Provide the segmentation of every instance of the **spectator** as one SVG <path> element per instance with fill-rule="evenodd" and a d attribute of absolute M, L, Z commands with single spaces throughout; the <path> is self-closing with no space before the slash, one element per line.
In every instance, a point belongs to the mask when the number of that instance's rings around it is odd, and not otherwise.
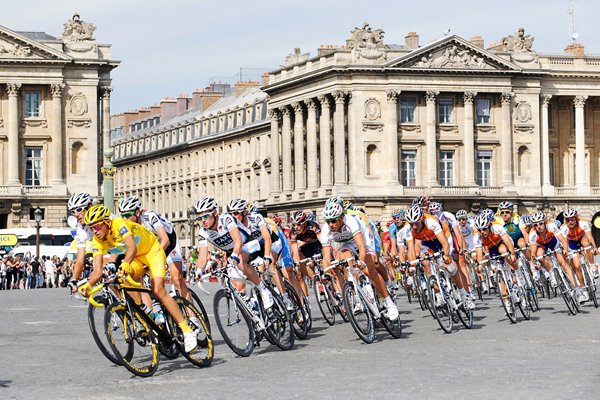
<path fill-rule="evenodd" d="M 50 287 L 53 282 L 54 273 L 55 265 L 50 258 L 51 257 L 47 257 L 44 263 L 46 286 L 46 288 L 50 288 Z"/>
<path fill-rule="evenodd" d="M 15 265 L 15 261 L 12 256 L 9 255 L 7 260 L 6 263 L 7 268 L 6 269 L 6 282 L 5 286 L 6 290 L 9 290 L 13 288 L 14 280 Z"/>
<path fill-rule="evenodd" d="M 0 261 L 0 271 L 1 277 L 0 286 L 0 290 L 5 290 L 6 278 L 6 271 L 7 267 L 6 262 L 7 258 L 3 257 Z"/>
<path fill-rule="evenodd" d="M 40 268 L 40 264 L 37 258 L 38 257 L 34 257 L 31 262 L 30 264 L 31 268 L 31 273 L 32 277 L 30 287 L 34 289 L 39 287 L 38 284 L 39 280 Z"/>

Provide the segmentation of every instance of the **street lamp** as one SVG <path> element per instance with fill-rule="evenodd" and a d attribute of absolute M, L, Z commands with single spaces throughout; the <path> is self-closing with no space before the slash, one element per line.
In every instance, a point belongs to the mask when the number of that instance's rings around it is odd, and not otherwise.
<path fill-rule="evenodd" d="M 40 224 L 42 220 L 43 216 L 43 212 L 38 206 L 34 211 L 34 218 L 36 225 L 36 259 L 40 260 L 39 259 L 39 255 L 40 237 L 40 229 L 41 225 Z"/>
<path fill-rule="evenodd" d="M 192 249 L 195 244 L 194 227 L 195 220 L 196 214 L 194 207 L 190 207 L 187 211 L 187 219 L 189 226 L 191 238 L 190 242 Z"/>

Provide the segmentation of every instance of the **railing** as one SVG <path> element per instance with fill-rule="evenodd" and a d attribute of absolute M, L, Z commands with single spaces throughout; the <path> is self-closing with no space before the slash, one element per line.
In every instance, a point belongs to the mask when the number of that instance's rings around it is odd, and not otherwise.
<path fill-rule="evenodd" d="M 23 186 L 23 194 L 28 195 L 42 195 L 49 194 L 50 192 L 51 186 Z"/>
<path fill-rule="evenodd" d="M 0 186 L 0 195 L 8 195 L 9 193 L 9 187 L 7 186 Z"/>
<path fill-rule="evenodd" d="M 482 195 L 497 195 L 501 193 L 501 188 L 499 187 L 481 187 L 480 186 L 479 191 Z"/>
<path fill-rule="evenodd" d="M 549 58 L 549 60 L 550 64 L 565 65 L 573 65 L 574 63 L 574 59 L 572 58 L 552 57 L 553 58 Z"/>
<path fill-rule="evenodd" d="M 600 187 L 592 187 L 591 190 L 591 194 L 592 196 L 596 196 L 600 195 Z"/>
<path fill-rule="evenodd" d="M 577 188 L 575 187 L 555 187 L 555 194 L 558 196 L 571 195 L 575 195 L 577 192 Z"/>

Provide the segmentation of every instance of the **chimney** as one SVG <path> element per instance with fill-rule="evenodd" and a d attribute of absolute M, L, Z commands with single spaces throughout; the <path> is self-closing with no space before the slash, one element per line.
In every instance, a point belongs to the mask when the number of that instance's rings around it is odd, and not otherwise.
<path fill-rule="evenodd" d="M 129 110 L 131 111 L 128 111 L 124 112 L 124 129 L 126 134 L 130 133 L 132 130 L 129 126 L 138 121 L 138 112 Z"/>
<path fill-rule="evenodd" d="M 177 114 L 181 114 L 185 112 L 188 108 L 188 100 L 189 100 L 186 94 L 179 94 L 177 98 Z"/>
<path fill-rule="evenodd" d="M 255 88 L 259 88 L 260 85 L 259 82 L 251 81 L 238 81 L 235 85 L 234 89 L 235 91 L 235 96 L 238 97 L 248 89 Z"/>
<path fill-rule="evenodd" d="M 412 50 L 417 49 L 420 47 L 419 40 L 419 35 L 415 32 L 408 32 L 406 36 L 405 37 L 405 46 Z"/>
<path fill-rule="evenodd" d="M 177 115 L 177 100 L 166 98 L 160 101 L 161 109 L 161 124 L 168 121 Z"/>
<path fill-rule="evenodd" d="M 580 43 L 574 42 L 570 44 L 564 49 L 564 54 L 571 54 L 578 58 L 582 58 L 585 56 L 584 51 L 584 47 L 585 46 Z"/>
<path fill-rule="evenodd" d="M 270 82 L 270 77 L 269 73 L 264 73 L 262 76 L 262 85 L 260 86 L 267 86 Z"/>
<path fill-rule="evenodd" d="M 200 107 L 201 99 L 201 92 L 200 92 L 197 87 L 196 90 L 192 93 L 191 104 L 190 108 L 198 108 Z"/>
<path fill-rule="evenodd" d="M 470 40 L 470 41 L 473 45 L 483 49 L 484 47 L 484 38 L 478 35 L 477 36 L 473 36 Z"/>

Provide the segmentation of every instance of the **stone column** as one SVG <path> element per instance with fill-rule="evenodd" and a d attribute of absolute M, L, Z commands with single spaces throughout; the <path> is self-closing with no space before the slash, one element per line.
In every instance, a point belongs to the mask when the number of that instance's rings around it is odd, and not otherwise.
<path fill-rule="evenodd" d="M 575 143 L 576 151 L 575 180 L 576 186 L 582 188 L 587 186 L 586 177 L 585 154 L 585 135 L 584 112 L 584 106 L 588 96 L 580 95 L 575 97 L 574 101 L 575 111 Z"/>
<path fill-rule="evenodd" d="M 548 111 L 549 105 L 552 95 L 547 95 L 541 94 L 542 106 L 542 112 L 541 121 L 542 129 L 541 134 L 542 168 L 542 185 L 544 189 L 551 186 L 550 178 L 549 145 L 549 116 Z"/>
<path fill-rule="evenodd" d="M 280 110 L 282 114 L 282 132 L 281 136 L 282 142 L 282 164 L 283 186 L 283 191 L 288 194 L 292 192 L 293 188 L 292 173 L 292 156 L 291 143 L 292 139 L 291 134 L 291 119 L 289 107 L 284 106 Z"/>
<path fill-rule="evenodd" d="M 345 109 L 344 111 L 345 103 L 346 93 L 341 91 L 334 91 L 332 94 L 335 100 L 334 125 L 334 148 L 333 152 L 334 166 L 334 179 L 335 185 L 346 184 L 346 173 L 345 160 L 346 156 L 345 141 L 345 131 L 344 127 L 345 121 Z"/>
<path fill-rule="evenodd" d="M 271 120 L 271 139 L 270 143 L 271 161 L 271 193 L 280 193 L 280 154 L 279 123 L 280 113 L 275 109 L 269 109 L 269 116 Z"/>
<path fill-rule="evenodd" d="M 269 143 L 267 143 L 267 139 L 266 135 L 259 137 L 259 141 L 260 167 L 260 199 L 267 199 L 269 195 L 269 186 L 268 173 L 266 167 L 264 163 L 265 159 L 269 157 Z"/>
<path fill-rule="evenodd" d="M 101 170 L 103 177 L 103 184 L 104 206 L 108 208 L 112 212 L 114 212 L 114 184 L 113 179 L 116 169 L 111 162 L 113 151 L 110 146 L 110 96 L 113 88 L 106 86 L 101 88 L 102 104 L 102 122 L 103 144 L 103 152 L 104 158 Z"/>
<path fill-rule="evenodd" d="M 305 103 L 308 111 L 307 116 L 307 180 L 309 189 L 317 189 L 319 185 L 319 179 L 317 167 L 317 136 L 316 113 L 316 102 L 312 99 L 307 99 Z"/>
<path fill-rule="evenodd" d="M 390 183 L 395 185 L 399 183 L 398 169 L 399 171 L 398 148 L 398 108 L 397 103 L 401 90 L 389 90 L 386 92 L 388 103 L 388 112 L 386 113 L 385 124 L 385 133 L 383 143 L 384 149 L 381 150 L 387 155 L 389 170 L 388 174 Z"/>
<path fill-rule="evenodd" d="M 103 145 L 103 152 L 106 152 L 110 147 L 110 98 L 113 88 L 108 86 L 104 86 L 106 87 L 101 87 L 102 105 L 102 123 Z"/>
<path fill-rule="evenodd" d="M 318 99 L 321 105 L 321 113 L 319 121 L 320 141 L 320 163 L 321 187 L 326 188 L 331 188 L 332 184 L 331 163 L 331 138 L 330 115 L 330 102 L 327 95 L 319 95 Z"/>
<path fill-rule="evenodd" d="M 514 94 L 505 92 L 501 94 L 501 104 L 502 102 L 501 111 L 501 156 L 502 174 L 502 186 L 505 187 L 513 186 L 513 142 L 512 135 L 511 112 L 511 105 Z"/>
<path fill-rule="evenodd" d="M 296 102 L 291 105 L 294 110 L 294 167 L 295 189 L 303 189 L 306 187 L 306 183 L 304 169 L 305 162 L 304 155 L 304 121 L 303 108 L 301 104 Z"/>
<path fill-rule="evenodd" d="M 474 118 L 473 107 L 474 97 L 478 94 L 474 92 L 466 92 L 463 94 L 464 110 L 464 158 L 464 186 L 476 186 L 475 173 L 475 158 L 474 125 Z"/>
<path fill-rule="evenodd" d="M 65 84 L 52 84 L 50 87 L 52 98 L 53 118 L 52 125 L 53 157 L 55 157 L 56 162 L 51 164 L 50 178 L 52 185 L 64 183 L 63 173 L 64 159 L 64 149 L 62 129 L 62 94 Z"/>
<path fill-rule="evenodd" d="M 440 186 L 437 179 L 438 174 L 437 157 L 436 130 L 436 99 L 440 91 L 426 91 L 426 131 L 427 167 L 427 177 L 426 181 L 428 187 Z"/>
<path fill-rule="evenodd" d="M 18 104 L 19 92 L 21 85 L 20 83 L 9 83 L 6 88 L 8 96 L 8 165 L 7 184 L 10 186 L 17 186 L 21 185 L 19 178 L 19 155 L 20 151 L 19 140 L 19 125 Z"/>

